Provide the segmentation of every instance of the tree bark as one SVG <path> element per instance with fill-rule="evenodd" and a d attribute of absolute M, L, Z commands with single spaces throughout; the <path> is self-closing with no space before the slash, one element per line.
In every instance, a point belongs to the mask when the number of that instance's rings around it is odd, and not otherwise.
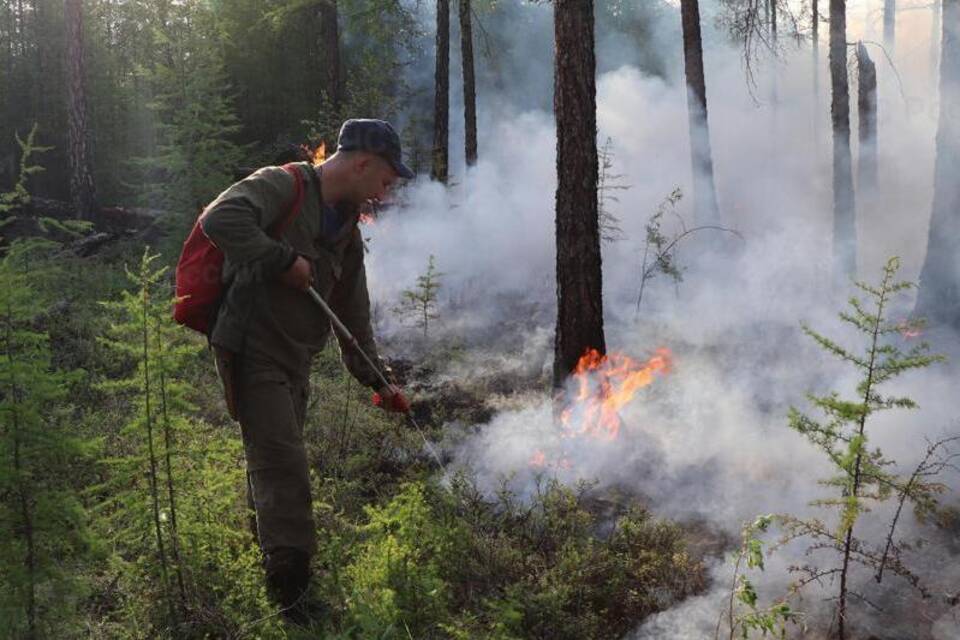
<path fill-rule="evenodd" d="M 819 0 L 812 0 L 812 42 L 814 106 L 813 110 L 814 118 L 813 124 L 815 141 L 818 152 L 820 148 L 820 119 L 819 115 L 820 101 L 820 62 L 819 29 L 820 16 L 819 7 Z"/>
<path fill-rule="evenodd" d="M 877 76 L 876 67 L 869 54 L 867 49 L 861 41 L 857 48 L 858 72 L 859 157 L 858 174 L 858 190 L 861 197 L 869 201 L 876 192 L 878 177 L 878 151 Z"/>
<path fill-rule="evenodd" d="M 71 198 L 79 218 L 95 222 L 98 213 L 93 178 L 89 160 L 86 99 L 83 57 L 84 48 L 83 39 L 82 0 L 65 0 L 64 9 L 66 32 L 68 106 L 68 155 L 70 170 L 70 186 Z"/>
<path fill-rule="evenodd" d="M 709 130 L 699 6 L 698 0 L 681 0 L 681 11 L 688 110 L 689 129 L 693 178 L 695 216 L 697 224 L 716 224 L 719 220 L 719 211 L 716 195 Z"/>
<path fill-rule="evenodd" d="M 942 0 L 942 31 L 940 70 L 940 112 L 936 143 L 934 194 L 926 257 L 920 275 L 920 286 L 915 313 L 928 318 L 933 324 L 949 326 L 960 332 L 960 183 L 956 180 L 960 172 L 960 121 L 955 115 L 960 112 L 960 0 Z"/>
<path fill-rule="evenodd" d="M 597 193 L 598 171 L 594 34 L 594 0 L 555 0 L 555 84 L 554 104 L 557 134 L 556 247 L 556 269 L 558 310 L 555 339 L 554 388 L 559 389 L 587 349 L 595 349 L 604 355 L 606 350 L 603 328 L 602 277 Z"/>
<path fill-rule="evenodd" d="M 435 71 L 435 98 L 433 159 L 431 175 L 434 180 L 446 183 L 448 179 L 449 135 L 449 0 L 437 0 L 436 66 Z"/>
<path fill-rule="evenodd" d="M 343 84 L 342 80 L 338 18 L 338 0 L 322 0 L 318 7 L 320 23 L 320 46 L 326 67 L 324 81 L 326 94 L 334 111 L 339 113 L 343 105 Z"/>
<path fill-rule="evenodd" d="M 884 46 L 889 56 L 893 58 L 895 47 L 896 23 L 896 16 L 897 4 L 896 0 L 884 0 L 883 31 L 883 36 Z"/>
<path fill-rule="evenodd" d="M 856 247 L 855 200 L 853 188 L 852 161 L 850 141 L 850 111 L 847 69 L 846 18 L 846 0 L 830 0 L 830 65 L 832 94 L 831 107 L 833 142 L 834 255 L 834 278 L 838 287 L 844 287 L 856 274 Z"/>
<path fill-rule="evenodd" d="M 770 4 L 770 29 L 771 41 L 776 48 L 778 36 L 778 11 L 777 0 L 769 0 Z"/>
<path fill-rule="evenodd" d="M 459 17 L 461 37 L 461 43 L 464 107 L 465 137 L 465 154 L 467 167 L 476 165 L 478 155 L 477 144 L 476 99 L 475 70 L 472 29 L 471 0 L 459 0 Z"/>
<path fill-rule="evenodd" d="M 773 112 L 772 125 L 773 129 L 772 134 L 773 139 L 779 139 L 780 136 L 778 128 L 779 96 L 779 87 L 778 68 L 777 64 L 779 57 L 778 34 L 778 11 L 777 0 L 768 0 L 770 21 L 769 26 L 770 42 L 773 49 L 773 54 L 771 63 L 770 86 L 770 99 Z M 775 153 L 771 159 L 772 163 L 779 163 L 780 155 Z"/>
<path fill-rule="evenodd" d="M 812 37 L 813 51 L 814 67 L 815 89 L 819 90 L 819 25 L 820 19 L 819 0 L 812 0 Z"/>

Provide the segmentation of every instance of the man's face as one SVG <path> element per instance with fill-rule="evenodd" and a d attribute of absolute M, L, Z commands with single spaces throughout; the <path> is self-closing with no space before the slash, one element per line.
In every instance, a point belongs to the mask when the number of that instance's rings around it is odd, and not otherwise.
<path fill-rule="evenodd" d="M 385 200 L 398 179 L 398 175 L 390 164 L 385 159 L 373 154 L 364 154 L 356 160 L 354 167 L 355 186 L 353 190 L 354 196 L 354 204 L 359 205 L 369 201 L 381 202 Z"/>

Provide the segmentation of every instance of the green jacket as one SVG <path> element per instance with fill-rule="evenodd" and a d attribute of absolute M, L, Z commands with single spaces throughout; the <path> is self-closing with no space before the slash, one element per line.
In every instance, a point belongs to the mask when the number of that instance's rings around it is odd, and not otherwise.
<path fill-rule="evenodd" d="M 356 210 L 334 209 L 322 203 L 319 177 L 314 167 L 307 162 L 296 165 L 303 175 L 304 197 L 300 212 L 278 240 L 270 237 L 266 231 L 286 216 L 295 195 L 295 179 L 280 167 L 265 167 L 225 190 L 207 208 L 199 221 L 205 234 L 225 254 L 223 281 L 230 284 L 211 336 L 212 343 L 237 353 L 248 353 L 274 362 L 295 376 L 307 375 L 314 355 L 323 348 L 332 326 L 320 308 L 307 294 L 279 283 L 278 278 L 300 254 L 313 263 L 314 286 L 374 361 L 380 363 L 370 322 L 369 299 L 365 276 L 363 239 L 357 226 L 359 214 Z M 357 380 L 373 389 L 381 385 L 375 371 L 338 335 L 342 361 Z"/>

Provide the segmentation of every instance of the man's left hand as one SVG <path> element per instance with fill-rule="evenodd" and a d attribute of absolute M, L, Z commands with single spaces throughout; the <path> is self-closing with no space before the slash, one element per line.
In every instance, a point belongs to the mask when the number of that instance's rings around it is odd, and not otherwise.
<path fill-rule="evenodd" d="M 404 413 L 409 413 L 410 406 L 408 401 L 399 388 L 395 385 L 388 385 L 380 388 L 373 396 L 373 404 L 389 412 Z"/>

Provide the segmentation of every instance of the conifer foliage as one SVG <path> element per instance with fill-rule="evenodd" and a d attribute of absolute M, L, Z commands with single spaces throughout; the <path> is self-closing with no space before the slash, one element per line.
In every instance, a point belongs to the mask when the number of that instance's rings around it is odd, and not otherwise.
<path fill-rule="evenodd" d="M 402 301 L 394 310 L 399 314 L 412 317 L 416 326 L 422 330 L 424 339 L 428 337 L 430 323 L 440 317 L 437 309 L 438 293 L 441 287 L 441 278 L 445 274 L 437 270 L 434 256 L 430 255 L 426 271 L 418 277 L 416 287 L 401 292 Z"/>
<path fill-rule="evenodd" d="M 29 204 L 31 197 L 27 187 L 29 178 L 33 175 L 41 172 L 45 169 L 41 165 L 35 164 L 34 155 L 50 150 L 50 147 L 37 145 L 36 138 L 38 126 L 36 122 L 24 140 L 16 133 L 15 138 L 20 150 L 20 158 L 18 178 L 10 192 L 0 193 L 0 215 L 8 216 L 0 219 L 0 227 L 10 220 L 12 215 L 19 209 Z"/>
<path fill-rule="evenodd" d="M 105 444 L 108 455 L 101 460 L 105 481 L 92 489 L 99 500 L 96 521 L 101 536 L 111 541 L 114 553 L 111 561 L 128 603 L 110 614 L 122 629 L 132 625 L 153 630 L 155 637 L 167 634 L 182 638 L 188 628 L 218 637 L 232 637 L 239 632 L 240 622 L 269 608 L 259 582 L 258 553 L 246 525 L 246 512 L 236 506 L 244 481 L 240 443 L 220 430 L 214 431 L 197 417 L 196 392 L 188 376 L 202 346 L 172 320 L 173 295 L 167 267 L 147 248 L 136 269 L 126 270 L 131 286 L 118 299 L 101 303 L 111 317 L 109 335 L 100 341 L 119 358 L 128 375 L 103 381 L 98 387 L 119 404 L 127 419 L 118 433 Z"/>
<path fill-rule="evenodd" d="M 125 454 L 107 458 L 104 462 L 110 467 L 114 488 L 112 501 L 106 504 L 108 521 L 117 533 L 122 545 L 138 552 L 146 552 L 147 545 L 155 556 L 157 573 L 143 577 L 151 579 L 172 621 L 175 615 L 175 600 L 184 605 L 187 599 L 185 570 L 182 559 L 177 506 L 177 476 L 174 472 L 177 434 L 184 426 L 183 413 L 190 408 L 182 386 L 172 375 L 194 348 L 183 344 L 165 322 L 171 300 L 164 277 L 166 269 L 153 267 L 157 257 L 146 250 L 136 271 L 127 271 L 135 289 L 123 292 L 121 300 L 102 304 L 119 319 L 111 326 L 111 337 L 103 339 L 105 345 L 136 363 L 133 373 L 127 378 L 103 383 L 103 390 L 130 394 L 132 410 L 118 446 Z"/>
<path fill-rule="evenodd" d="M 834 550 L 838 561 L 828 566 L 807 566 L 795 568 L 803 574 L 796 587 L 828 579 L 835 579 L 837 586 L 837 637 L 843 640 L 849 632 L 849 603 L 852 596 L 864 600 L 856 586 L 855 565 L 870 568 L 880 582 L 885 567 L 922 591 L 918 577 L 902 563 L 895 535 L 901 509 L 897 509 L 885 542 L 860 539 L 855 533 L 859 519 L 874 506 L 889 500 L 912 503 L 922 511 L 929 511 L 934 505 L 934 497 L 945 488 L 929 479 L 949 460 L 949 440 L 933 444 L 918 472 L 905 476 L 896 474 L 897 463 L 878 448 L 869 446 L 872 418 L 879 412 L 897 409 L 913 409 L 918 406 L 910 397 L 888 396 L 881 393 L 880 386 L 909 371 L 927 367 L 942 360 L 941 356 L 929 353 L 928 344 L 921 342 L 905 351 L 898 344 L 915 333 L 918 327 L 888 321 L 889 308 L 897 294 L 911 288 L 913 283 L 896 281 L 900 261 L 894 257 L 886 264 L 880 284 L 856 283 L 872 304 L 871 308 L 857 297 L 849 299 L 849 310 L 840 314 L 840 318 L 864 337 L 865 345 L 862 350 L 845 346 L 807 326 L 803 328 L 823 349 L 855 368 L 860 373 L 855 397 L 846 398 L 837 393 L 809 396 L 810 402 L 825 415 L 820 421 L 793 408 L 789 416 L 790 427 L 802 435 L 827 456 L 836 473 L 821 483 L 835 492 L 813 504 L 837 513 L 836 525 L 831 525 L 818 519 L 784 518 L 788 539 L 807 538 L 813 541 L 812 550 Z"/>
<path fill-rule="evenodd" d="M 156 92 L 156 100 L 150 105 L 158 116 L 158 144 L 151 154 L 138 159 L 147 188 L 141 196 L 149 206 L 161 206 L 189 213 L 197 211 L 230 183 L 231 174 L 241 163 L 244 148 L 234 143 L 233 137 L 241 128 L 233 108 L 231 88 L 227 82 L 221 53 L 206 44 L 216 35 L 215 17 L 201 7 L 188 4 L 170 6 L 171 14 L 156 31 L 157 46 L 163 53 L 147 74 Z"/>
<path fill-rule="evenodd" d="M 0 607 L 4 637 L 31 638 L 62 637 L 76 607 L 80 586 L 75 570 L 87 554 L 86 518 L 75 490 L 70 485 L 70 468 L 92 453 L 92 444 L 77 437 L 70 421 L 73 410 L 68 400 L 69 389 L 80 373 L 61 371 L 52 366 L 48 335 L 35 327 L 47 308 L 35 284 L 42 281 L 42 256 L 56 245 L 45 241 L 22 241 L 10 246 L 0 262 L 0 564 L 3 568 L 3 578 L 0 582 Z"/>

